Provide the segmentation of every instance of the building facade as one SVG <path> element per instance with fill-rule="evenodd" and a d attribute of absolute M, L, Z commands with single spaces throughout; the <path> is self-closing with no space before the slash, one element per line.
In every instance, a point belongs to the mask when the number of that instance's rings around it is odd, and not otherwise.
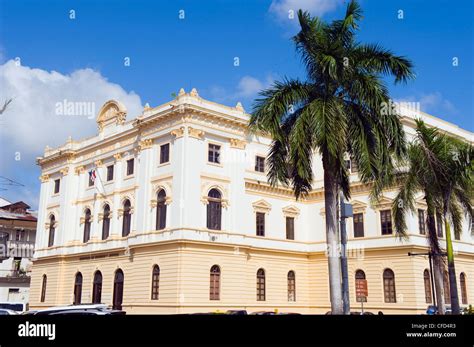
<path fill-rule="evenodd" d="M 21 201 L 13 203 L 0 199 L 1 204 L 0 207 L 0 308 L 4 302 L 10 303 L 14 302 L 28 304 L 29 300 L 30 276 L 36 235 L 37 219 L 35 215 L 29 212 L 30 206 Z"/>
<path fill-rule="evenodd" d="M 97 115 L 98 135 L 81 141 L 69 140 L 58 149 L 47 148 L 38 162 L 42 169 L 39 215 L 30 304 L 35 309 L 81 302 L 102 302 L 132 313 L 183 313 L 235 309 L 254 311 L 278 310 L 283 312 L 324 313 L 330 310 L 325 234 L 322 164 L 317 154 L 314 161 L 315 180 L 312 191 L 298 202 L 289 188 L 267 184 L 265 159 L 271 140 L 263 134 L 249 134 L 247 127 L 249 117 L 239 102 L 234 108 L 203 100 L 194 88 L 189 94 L 181 90 L 174 100 L 154 108 L 146 107 L 137 118 L 126 122 L 126 107 L 117 101 L 107 101 Z M 389 210 L 396 192 L 388 190 L 376 206 L 370 205 L 368 197 L 369 187 L 359 182 L 356 168 L 348 159 L 347 164 L 351 171 L 353 218 L 348 219 L 350 300 L 354 309 L 360 309 L 355 297 L 355 281 L 364 278 L 368 281 L 368 297 L 364 309 L 389 313 L 422 313 L 432 300 L 431 285 L 426 279 L 429 263 L 426 257 L 409 257 L 407 253 L 427 251 L 426 226 L 419 220 L 426 208 L 420 195 L 418 202 L 419 215 L 409 217 L 409 240 L 400 241 L 394 234 Z M 454 242 L 459 290 L 462 305 L 474 302 L 474 238 L 467 223 L 464 231 Z M 408 136 L 412 136 L 415 116 L 421 116 L 427 123 L 473 142 L 473 134 L 429 115 L 407 112 L 402 119 Z"/>

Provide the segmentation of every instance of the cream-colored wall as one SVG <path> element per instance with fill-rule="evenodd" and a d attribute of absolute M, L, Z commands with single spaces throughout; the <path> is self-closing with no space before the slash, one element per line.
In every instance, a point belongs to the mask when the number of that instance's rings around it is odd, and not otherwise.
<path fill-rule="evenodd" d="M 293 253 L 259 249 L 235 248 L 231 246 L 190 242 L 181 242 L 132 249 L 132 257 L 123 255 L 87 260 L 76 258 L 59 261 L 40 260 L 34 263 L 30 300 L 31 309 L 70 304 L 73 300 L 74 277 L 79 270 L 83 276 L 82 302 L 91 302 L 92 281 L 94 272 L 100 269 L 103 277 L 102 302 L 111 305 L 114 271 L 120 267 L 124 273 L 124 290 L 123 309 L 130 313 L 181 313 L 223 311 L 230 309 L 245 309 L 249 311 L 271 311 L 309 313 L 324 313 L 330 310 L 327 268 L 327 258 L 322 254 Z M 352 311 L 360 311 L 360 305 L 355 299 L 354 276 L 357 269 L 365 271 L 369 291 L 368 302 L 364 304 L 365 310 L 376 313 L 382 310 L 385 314 L 396 313 L 424 313 L 427 306 L 424 295 L 423 270 L 429 266 L 427 260 L 422 257 L 408 257 L 407 253 L 421 250 L 404 247 L 398 249 L 365 251 L 361 257 L 349 258 L 349 284 Z M 457 255 L 457 278 L 461 272 L 466 272 L 469 303 L 474 299 L 474 272 L 471 265 L 474 260 L 472 255 Z M 385 268 L 393 269 L 395 276 L 397 303 L 384 303 L 382 274 Z M 221 268 L 221 296 L 219 301 L 209 300 L 209 271 L 214 264 Z M 256 272 L 260 267 L 266 270 L 266 302 L 256 301 Z M 160 277 L 159 300 L 151 300 L 151 273 L 154 263 L 160 266 Z M 287 274 L 291 269 L 296 273 L 296 302 L 287 302 Z M 48 275 L 46 298 L 45 304 L 39 302 L 42 274 Z"/>

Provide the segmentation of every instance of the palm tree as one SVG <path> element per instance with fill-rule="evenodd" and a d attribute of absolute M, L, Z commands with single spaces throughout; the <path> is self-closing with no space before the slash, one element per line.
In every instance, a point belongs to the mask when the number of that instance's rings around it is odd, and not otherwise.
<path fill-rule="evenodd" d="M 262 131 L 272 136 L 273 140 L 268 156 L 269 168 L 269 182 L 274 185 L 278 184 L 291 185 L 297 198 L 305 195 L 312 189 L 313 171 L 311 166 L 317 152 L 321 155 L 323 162 L 326 229 L 331 306 L 333 314 L 342 314 L 341 274 L 339 260 L 339 245 L 337 227 L 337 200 L 341 190 L 346 198 L 350 197 L 348 172 L 344 164 L 345 152 L 359 165 L 359 175 L 362 182 L 373 182 L 373 194 L 377 197 L 393 169 L 392 158 L 401 156 L 405 149 L 404 132 L 396 112 L 379 112 L 384 105 L 391 104 L 386 85 L 382 80 L 382 76 L 394 76 L 396 84 L 414 77 L 410 61 L 374 44 L 361 44 L 356 41 L 355 35 L 362 12 L 356 0 L 348 4 L 344 19 L 326 23 L 316 17 L 311 17 L 308 12 L 298 11 L 298 17 L 301 30 L 292 38 L 300 54 L 307 73 L 307 78 L 304 82 L 297 79 L 285 79 L 260 93 L 261 98 L 256 100 L 250 122 L 250 130 Z"/>
<path fill-rule="evenodd" d="M 407 227 L 405 218 L 408 212 L 416 212 L 415 201 L 415 197 L 418 192 L 422 192 L 427 206 L 427 210 L 426 223 L 428 232 L 427 236 L 430 246 L 430 250 L 433 255 L 433 271 L 435 286 L 436 300 L 439 312 L 444 314 L 445 310 L 443 276 L 444 263 L 441 257 L 442 251 L 439 242 L 436 227 L 436 215 L 440 215 L 442 209 L 439 204 L 438 193 L 435 188 L 436 184 L 436 179 L 433 168 L 440 165 L 435 154 L 433 154 L 444 149 L 444 137 L 434 128 L 429 128 L 425 126 L 424 122 L 420 120 L 416 120 L 416 133 L 412 142 L 408 147 L 406 155 L 403 159 L 401 169 L 395 176 L 395 181 L 400 188 L 392 206 L 392 214 L 394 218 L 394 224 L 397 235 L 405 239 L 407 238 Z"/>
<path fill-rule="evenodd" d="M 469 224 L 472 218 L 473 178 L 473 151 L 471 145 L 440 132 L 435 128 L 428 128 L 422 120 L 416 120 L 416 134 L 414 140 L 409 146 L 404 162 L 404 167 L 396 176 L 395 182 L 399 185 L 399 191 L 392 206 L 395 228 L 398 235 L 406 239 L 406 227 L 405 216 L 408 211 L 415 211 L 415 196 L 419 191 L 423 192 L 427 207 L 427 220 L 429 244 L 434 257 L 434 269 L 436 293 L 439 311 L 444 313 L 443 276 L 444 263 L 440 257 L 442 253 L 437 235 L 435 223 L 435 216 L 443 220 L 445 225 L 447 254 L 452 310 L 453 314 L 459 314 L 459 305 L 450 227 L 451 221 L 456 234 L 460 235 L 462 230 L 463 212 L 467 215 Z"/>
<path fill-rule="evenodd" d="M 474 151 L 471 145 L 458 139 L 447 137 L 446 145 L 443 152 L 440 153 L 440 159 L 444 164 L 444 168 L 439 168 L 437 185 L 442 201 L 442 217 L 445 226 L 446 240 L 446 245 L 451 303 L 452 314 L 460 314 L 460 310 L 457 286 L 451 231 L 451 223 L 453 226 L 454 234 L 460 236 L 462 232 L 463 212 L 468 218 L 468 224 L 471 225 L 473 215 L 472 204 L 474 197 Z"/>

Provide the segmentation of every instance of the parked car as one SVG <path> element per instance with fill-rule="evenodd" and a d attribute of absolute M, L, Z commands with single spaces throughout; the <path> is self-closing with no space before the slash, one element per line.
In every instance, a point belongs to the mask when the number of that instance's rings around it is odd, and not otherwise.
<path fill-rule="evenodd" d="M 98 315 L 121 314 L 125 314 L 125 311 L 111 310 L 107 305 L 103 304 L 81 304 L 79 305 L 74 305 L 53 307 L 41 310 L 31 312 L 30 314 L 37 315 L 68 314 L 69 311 L 73 312 L 70 314 L 87 314 Z"/>
<path fill-rule="evenodd" d="M 248 314 L 246 310 L 229 310 L 225 312 L 227 313 L 225 314 L 230 315 L 246 315 Z"/>
<path fill-rule="evenodd" d="M 20 314 L 20 313 L 14 310 L 7 309 L 1 308 L 0 309 L 0 315 L 16 315 Z"/>
<path fill-rule="evenodd" d="M 50 313 L 49 315 L 125 315 L 126 313 L 125 311 L 115 310 L 97 310 L 93 309 L 83 310 L 77 309 L 79 310 L 70 310 L 58 311 Z"/>
<path fill-rule="evenodd" d="M 0 302 L 0 309 L 6 309 L 16 311 L 20 313 L 22 312 L 26 312 L 28 309 L 28 304 L 21 302 Z"/>
<path fill-rule="evenodd" d="M 433 305 L 429 305 L 426 311 L 426 314 L 429 315 L 436 315 L 438 314 L 438 310 L 437 306 Z"/>
<path fill-rule="evenodd" d="M 273 311 L 259 311 L 255 312 L 252 312 L 251 315 L 276 315 L 277 313 Z"/>

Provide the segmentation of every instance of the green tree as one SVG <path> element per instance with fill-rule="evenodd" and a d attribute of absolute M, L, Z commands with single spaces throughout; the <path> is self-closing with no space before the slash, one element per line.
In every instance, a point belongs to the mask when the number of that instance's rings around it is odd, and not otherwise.
<path fill-rule="evenodd" d="M 442 252 L 437 235 L 435 217 L 440 218 L 444 221 L 446 236 L 446 243 L 452 310 L 453 314 L 459 314 L 459 308 L 451 233 L 451 223 L 456 234 L 460 235 L 462 231 L 463 213 L 468 217 L 469 225 L 472 218 L 473 180 L 473 155 L 472 148 L 469 144 L 449 136 L 435 128 L 428 128 L 422 120 L 416 120 L 416 133 L 414 139 L 408 147 L 407 154 L 402 163 L 402 168 L 396 176 L 395 182 L 400 188 L 392 206 L 395 228 L 398 235 L 406 239 L 407 227 L 405 218 L 408 211 L 415 212 L 415 197 L 419 192 L 423 193 L 427 208 L 427 217 L 428 237 L 431 250 L 435 255 L 434 260 L 434 270 L 438 307 L 440 311 L 444 313 L 443 282 L 444 263 L 439 256 Z"/>
<path fill-rule="evenodd" d="M 393 158 L 401 156 L 405 150 L 404 132 L 398 116 L 392 109 L 388 91 L 382 77 L 394 75 L 396 84 L 414 77 L 411 61 L 375 44 L 362 44 L 356 41 L 356 33 L 362 12 L 356 0 L 348 4 L 344 18 L 327 23 L 316 17 L 311 17 L 308 12 L 298 11 L 298 17 L 301 30 L 292 38 L 301 57 L 307 73 L 307 80 L 286 79 L 261 92 L 260 98 L 256 100 L 250 122 L 250 130 L 262 131 L 270 135 L 273 140 L 268 156 L 269 168 L 269 180 L 271 184 L 291 185 L 297 198 L 305 195 L 312 189 L 313 173 L 313 162 L 316 153 L 321 154 L 324 172 L 324 186 L 327 248 L 331 305 L 333 314 L 342 314 L 341 274 L 339 259 L 339 244 L 337 228 L 337 199 L 341 190 L 346 198 L 350 197 L 349 179 L 344 157 L 346 153 L 358 164 L 360 180 L 373 183 L 373 197 L 378 196 L 393 170 Z"/>

